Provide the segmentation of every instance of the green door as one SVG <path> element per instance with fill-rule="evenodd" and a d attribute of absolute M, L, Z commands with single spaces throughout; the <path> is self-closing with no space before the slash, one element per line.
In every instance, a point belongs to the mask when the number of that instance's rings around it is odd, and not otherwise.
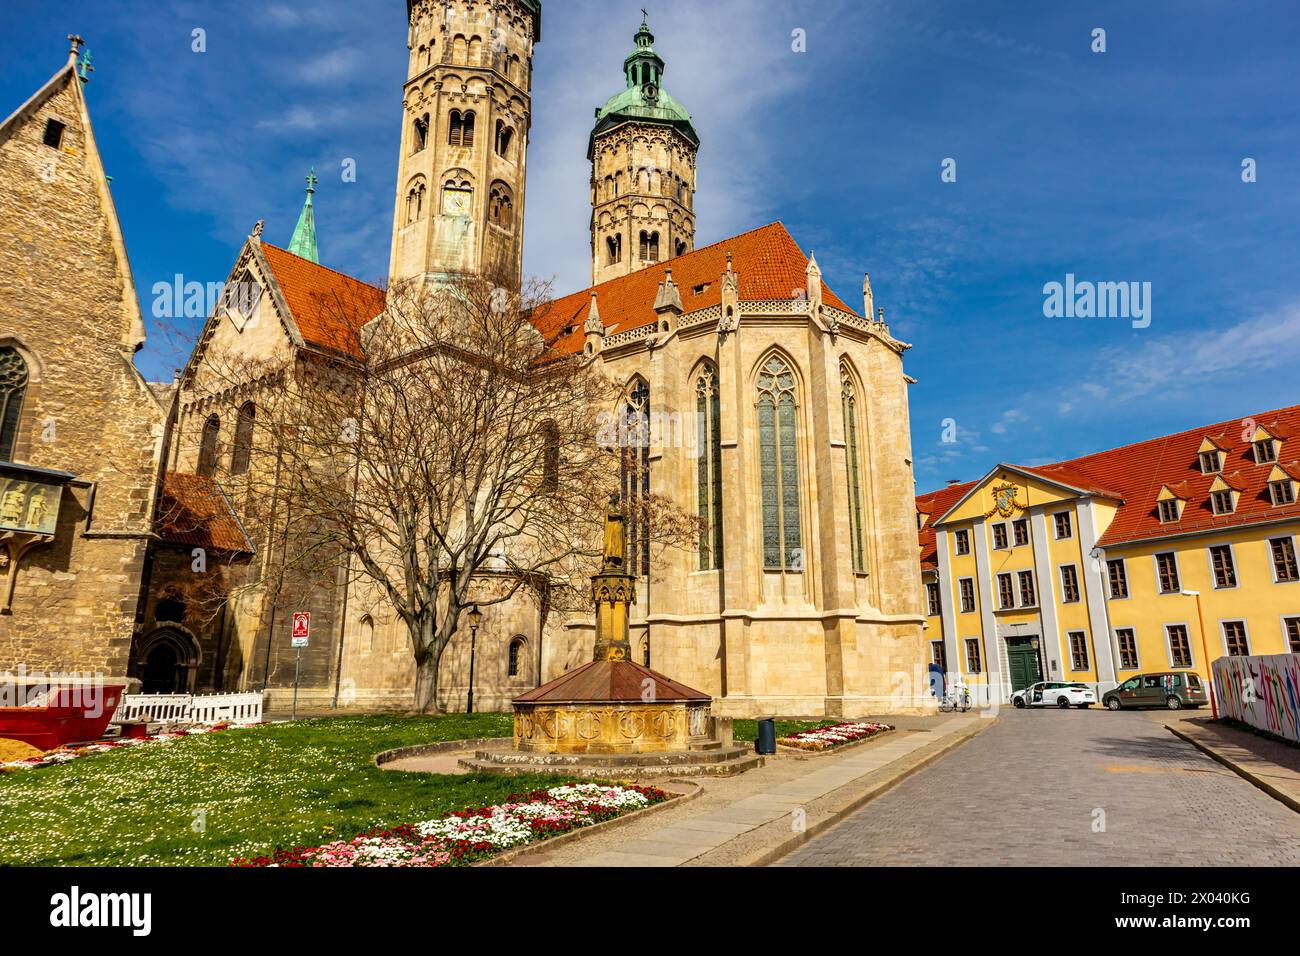
<path fill-rule="evenodd" d="M 1042 679 L 1041 667 L 1038 654 L 1031 644 L 1032 638 L 1014 638 L 1007 640 L 1009 675 L 1012 694 Z"/>

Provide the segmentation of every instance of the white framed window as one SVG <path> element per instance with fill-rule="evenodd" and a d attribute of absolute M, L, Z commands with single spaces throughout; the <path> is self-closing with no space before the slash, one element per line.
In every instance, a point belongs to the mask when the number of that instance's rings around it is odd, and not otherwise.
<path fill-rule="evenodd" d="M 1119 668 L 1127 670 L 1137 669 L 1139 665 L 1138 648 L 1134 629 L 1130 627 L 1115 628 L 1115 637 L 1119 655 Z"/>
<path fill-rule="evenodd" d="M 1059 573 L 1061 585 L 1061 598 L 1063 603 L 1078 603 L 1081 599 L 1077 566 L 1073 564 L 1059 566 Z"/>
<path fill-rule="evenodd" d="M 1218 490 L 1210 493 L 1211 501 L 1213 512 L 1218 515 L 1230 514 L 1235 511 L 1235 497 L 1233 491 L 1229 489 Z"/>
<path fill-rule="evenodd" d="M 956 555 L 968 555 L 970 552 L 970 538 L 968 529 L 957 529 L 954 533 L 954 547 Z"/>
<path fill-rule="evenodd" d="M 1023 518 L 1015 520 L 1012 524 L 1014 543 L 1016 547 L 1027 546 L 1030 540 L 1028 519 Z"/>
<path fill-rule="evenodd" d="M 1220 628 L 1223 641 L 1224 653 L 1229 656 L 1248 656 L 1250 653 L 1248 629 L 1246 620 L 1236 619 L 1220 621 Z"/>
<path fill-rule="evenodd" d="M 1071 513 L 1067 511 L 1054 513 L 1053 517 L 1055 534 L 1057 540 L 1070 538 L 1073 534 Z"/>
<path fill-rule="evenodd" d="M 1011 609 L 1015 607 L 1015 594 L 1012 573 L 1004 572 L 997 575 L 999 599 L 999 609 Z"/>
<path fill-rule="evenodd" d="M 931 581 L 926 583 L 928 616 L 937 616 L 941 613 L 939 583 Z"/>
<path fill-rule="evenodd" d="M 980 674 L 982 671 L 982 665 L 979 638 L 965 638 L 966 665 L 966 671 L 970 674 Z"/>
<path fill-rule="evenodd" d="M 969 577 L 959 579 L 960 606 L 962 613 L 973 613 L 976 608 L 974 579 Z"/>
<path fill-rule="evenodd" d="M 1086 632 L 1079 630 L 1068 632 L 1068 636 L 1071 655 L 1071 669 L 1076 672 L 1089 670 L 1089 658 L 1087 644 Z"/>
<path fill-rule="evenodd" d="M 1270 555 L 1275 583 L 1292 583 L 1300 580 L 1300 570 L 1297 566 L 1297 557 L 1294 536 L 1269 539 Z"/>
<path fill-rule="evenodd" d="M 1193 663 L 1191 645 L 1187 623 L 1165 624 L 1165 630 L 1170 666 L 1177 668 L 1190 668 Z"/>
<path fill-rule="evenodd" d="M 1274 506 L 1286 505 L 1296 503 L 1294 484 L 1291 480 L 1284 479 L 1270 483 L 1270 496 Z"/>
<path fill-rule="evenodd" d="M 1158 518 L 1161 523 L 1171 523 L 1179 520 L 1181 508 L 1180 507 L 1181 502 L 1176 499 L 1166 499 L 1158 502 Z"/>
<path fill-rule="evenodd" d="M 1018 587 L 1021 607 L 1032 607 L 1037 605 L 1037 598 L 1033 572 L 1029 570 L 1018 571 Z"/>
<path fill-rule="evenodd" d="M 946 672 L 946 657 L 944 644 L 943 640 L 930 640 L 931 654 L 931 663 L 937 665 Z"/>
<path fill-rule="evenodd" d="M 1277 454 L 1275 441 L 1271 438 L 1265 438 L 1254 442 L 1254 449 L 1255 461 L 1260 464 L 1276 462 Z"/>
<path fill-rule="evenodd" d="M 1236 588 L 1237 584 L 1237 578 L 1233 550 L 1231 544 L 1222 544 L 1208 547 L 1207 552 L 1212 579 L 1216 589 Z"/>
<path fill-rule="evenodd" d="M 1217 473 L 1221 470 L 1220 453 L 1216 451 L 1206 451 L 1199 454 L 1200 469 L 1203 474 L 1212 474 Z"/>
<path fill-rule="evenodd" d="M 1107 560 L 1107 566 L 1109 590 L 1110 599 L 1125 599 L 1129 597 L 1129 593 L 1125 562 L 1123 558 Z"/>
<path fill-rule="evenodd" d="M 995 523 L 991 527 L 993 546 L 994 550 L 1007 550 L 1009 547 L 1009 541 L 1007 527 L 1006 523 Z"/>
<path fill-rule="evenodd" d="M 1176 553 L 1171 551 L 1154 554 L 1158 590 L 1160 594 L 1175 594 L 1180 592 L 1180 581 Z"/>
<path fill-rule="evenodd" d="M 1289 653 L 1300 653 L 1300 615 L 1283 617 L 1283 633 Z"/>

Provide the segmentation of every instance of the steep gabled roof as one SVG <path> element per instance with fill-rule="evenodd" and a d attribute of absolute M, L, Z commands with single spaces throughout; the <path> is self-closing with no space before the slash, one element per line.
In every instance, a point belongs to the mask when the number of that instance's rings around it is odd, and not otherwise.
<path fill-rule="evenodd" d="M 932 519 L 936 519 L 948 511 L 978 483 L 973 481 L 950 485 L 936 491 L 921 495 L 916 498 L 916 513 L 930 516 L 919 530 L 920 559 L 923 570 L 937 568 L 937 541 Z"/>
<path fill-rule="evenodd" d="M 216 551 L 251 554 L 255 549 L 221 487 L 213 478 L 200 475 L 168 472 L 164 477 L 155 524 L 155 529 L 161 540 L 170 544 L 199 547 Z"/>
<path fill-rule="evenodd" d="M 540 308 L 532 320 L 556 355 L 574 354 L 582 350 L 584 340 L 583 327 L 590 307 L 592 290 L 596 293 L 599 312 L 607 334 L 622 332 L 653 324 L 657 318 L 654 307 L 659 285 L 669 269 L 681 295 L 686 313 L 721 304 L 721 279 L 727 268 L 727 253 L 732 254 L 732 267 L 739 278 L 740 300 L 789 300 L 807 285 L 807 258 L 781 222 L 777 221 L 685 254 L 562 297 Z M 846 312 L 854 312 L 823 282 L 823 302 Z"/>
<path fill-rule="evenodd" d="M 261 250 L 305 343 L 357 358 L 361 358 L 360 328 L 384 310 L 385 292 L 381 289 L 262 241 Z"/>

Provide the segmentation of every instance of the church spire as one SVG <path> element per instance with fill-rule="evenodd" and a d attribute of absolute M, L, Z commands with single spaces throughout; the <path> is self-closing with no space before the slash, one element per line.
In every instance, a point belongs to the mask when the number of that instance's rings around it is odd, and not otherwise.
<path fill-rule="evenodd" d="M 316 231 L 314 219 L 313 196 L 318 179 L 313 167 L 307 177 L 306 199 L 289 245 L 289 251 L 300 257 L 319 264 Z"/>

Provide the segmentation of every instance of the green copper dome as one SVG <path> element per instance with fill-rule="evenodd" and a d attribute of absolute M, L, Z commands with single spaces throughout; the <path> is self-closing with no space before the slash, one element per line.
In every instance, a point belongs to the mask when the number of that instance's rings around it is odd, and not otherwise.
<path fill-rule="evenodd" d="M 664 61 L 653 48 L 654 38 L 644 19 L 635 36 L 635 48 L 623 62 L 628 87 L 607 100 L 604 105 L 595 111 L 596 122 L 591 139 L 622 122 L 631 121 L 658 123 L 676 128 L 695 145 L 699 146 L 699 137 L 693 127 L 689 112 L 661 86 L 665 66 Z"/>

